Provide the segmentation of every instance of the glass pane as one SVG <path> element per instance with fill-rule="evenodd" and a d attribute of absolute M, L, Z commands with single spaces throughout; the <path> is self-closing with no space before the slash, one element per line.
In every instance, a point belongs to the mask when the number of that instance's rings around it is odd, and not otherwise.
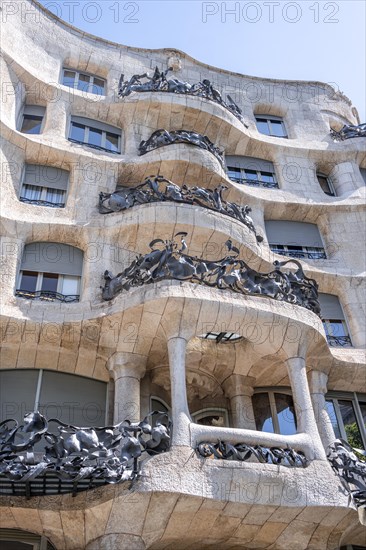
<path fill-rule="evenodd" d="M 19 422 L 23 421 L 24 415 L 34 410 L 36 391 L 39 371 L 32 369 L 10 370 L 0 371 L 0 389 L 1 419 L 3 420 L 13 418 Z"/>
<path fill-rule="evenodd" d="M 79 74 L 78 85 L 78 89 L 85 92 L 88 92 L 89 90 L 90 76 L 85 74 Z"/>
<path fill-rule="evenodd" d="M 58 274 L 50 273 L 44 273 L 43 276 L 41 289 L 42 291 L 57 292 L 58 279 L 59 275 Z"/>
<path fill-rule="evenodd" d="M 317 178 L 320 186 L 324 193 L 328 195 L 333 195 L 333 193 L 330 188 L 328 181 L 328 178 L 325 176 L 317 175 Z"/>
<path fill-rule="evenodd" d="M 256 119 L 256 123 L 258 131 L 261 133 L 268 135 L 270 135 L 270 132 L 267 120 L 263 119 Z"/>
<path fill-rule="evenodd" d="M 101 147 L 102 143 L 102 130 L 95 129 L 93 128 L 89 128 L 89 137 L 88 142 L 90 145 L 94 145 L 100 147 Z"/>
<path fill-rule="evenodd" d="M 353 405 L 351 401 L 343 400 L 338 400 L 339 407 L 341 414 L 347 438 L 348 443 L 353 447 L 359 448 L 363 448 L 362 440 L 359 428 L 357 424 L 355 415 Z"/>
<path fill-rule="evenodd" d="M 48 418 L 56 418 L 68 424 L 72 424 L 80 427 L 87 426 L 105 426 L 106 392 L 106 384 L 98 381 L 69 374 L 60 373 L 51 371 L 43 371 L 42 385 L 40 397 L 40 412 Z M 53 431 L 56 425 L 50 422 L 50 427 Z"/>
<path fill-rule="evenodd" d="M 297 431 L 296 420 L 293 402 L 292 396 L 284 394 L 274 393 L 275 398 L 276 408 L 279 426 L 281 434 L 286 435 L 294 435 Z"/>
<path fill-rule="evenodd" d="M 284 129 L 283 123 L 281 121 L 277 121 L 271 120 L 270 125 L 271 123 L 271 134 L 274 136 L 279 137 L 283 137 L 286 135 Z"/>
<path fill-rule="evenodd" d="M 273 173 L 266 172 L 262 172 L 261 171 L 260 176 L 261 181 L 268 183 L 275 183 L 275 178 Z"/>
<path fill-rule="evenodd" d="M 72 122 L 71 127 L 70 138 L 80 142 L 84 142 L 85 128 L 85 126 L 74 122 Z"/>
<path fill-rule="evenodd" d="M 79 293 L 79 284 L 80 278 L 77 276 L 68 276 L 64 275 L 63 278 L 62 288 L 61 293 L 64 295 L 78 295 Z"/>
<path fill-rule="evenodd" d="M 20 198 L 31 200 L 40 200 L 42 191 L 42 188 L 34 185 L 23 184 L 23 186 L 21 192 Z"/>
<path fill-rule="evenodd" d="M 326 334 L 330 336 L 334 336 L 336 337 L 343 336 L 347 336 L 348 334 L 346 327 L 343 321 L 341 320 L 324 320 L 324 326 Z"/>
<path fill-rule="evenodd" d="M 269 397 L 267 393 L 257 393 L 259 394 L 254 394 L 252 399 L 254 414 L 256 425 L 257 430 L 267 432 L 274 433 L 274 429 L 270 406 Z"/>
<path fill-rule="evenodd" d="M 233 181 L 240 181 L 242 177 L 240 168 L 230 167 L 228 167 L 228 177 Z"/>
<path fill-rule="evenodd" d="M 58 204 L 64 204 L 64 199 L 65 193 L 63 190 L 47 188 L 46 201 L 51 203 Z"/>
<path fill-rule="evenodd" d="M 38 277 L 38 273 L 36 272 L 27 271 L 23 271 L 20 284 L 20 290 L 23 290 L 31 292 L 35 292 L 36 290 L 37 281 Z"/>
<path fill-rule="evenodd" d="M 17 541 L 16 542 L 12 541 L 1 541 L 1 547 L 0 545 L 1 550 L 32 550 L 34 549 L 34 545 L 30 543 L 25 543 Z"/>
<path fill-rule="evenodd" d="M 107 132 L 106 135 L 106 147 L 107 149 L 115 152 L 119 152 L 118 143 L 118 135 L 111 133 Z"/>
<path fill-rule="evenodd" d="M 245 178 L 251 180 L 258 180 L 258 175 L 257 171 L 246 169 L 245 170 Z"/>
<path fill-rule="evenodd" d="M 334 404 L 332 400 L 326 400 L 325 406 L 329 416 L 330 421 L 332 425 L 336 438 L 342 438 L 338 423 L 335 411 Z"/>
<path fill-rule="evenodd" d="M 23 117 L 23 121 L 22 125 L 21 132 L 29 134 L 40 134 L 43 117 L 34 115 L 24 115 Z"/>
<path fill-rule="evenodd" d="M 218 426 L 222 427 L 225 426 L 225 417 L 224 413 L 217 412 L 219 413 L 207 413 L 207 415 L 203 416 L 200 418 L 196 420 L 196 423 L 201 425 L 210 426 Z"/>
<path fill-rule="evenodd" d="M 104 95 L 105 91 L 104 89 L 105 87 L 105 82 L 102 80 L 98 78 L 94 77 L 94 82 L 92 86 L 92 93 L 100 95 Z"/>
<path fill-rule="evenodd" d="M 76 73 L 73 71 L 71 71 L 65 70 L 63 76 L 63 84 L 66 86 L 73 88 L 75 84 L 75 77 Z"/>
<path fill-rule="evenodd" d="M 359 402 L 359 404 L 362 416 L 364 427 L 366 430 L 366 403 L 363 403 Z"/>

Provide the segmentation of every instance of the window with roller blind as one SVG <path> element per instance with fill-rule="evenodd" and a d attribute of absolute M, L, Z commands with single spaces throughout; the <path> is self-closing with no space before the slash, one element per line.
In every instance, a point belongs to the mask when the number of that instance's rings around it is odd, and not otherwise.
<path fill-rule="evenodd" d="M 318 228 L 315 224 L 300 222 L 277 220 L 270 220 L 265 222 L 265 227 L 269 245 L 272 251 L 278 254 L 294 258 L 321 259 L 326 259 L 326 255 L 321 237 Z"/>
<path fill-rule="evenodd" d="M 24 172 L 23 179 L 19 200 L 29 204 L 57 208 L 63 208 L 65 205 L 69 179 L 69 172 L 59 168 L 43 165 L 26 164 Z"/>
<path fill-rule="evenodd" d="M 351 347 L 352 343 L 344 313 L 338 298 L 336 295 L 323 293 L 319 293 L 319 302 L 321 309 L 321 317 L 329 346 L 334 347 Z"/>
<path fill-rule="evenodd" d="M 20 128 L 20 132 L 28 134 L 40 134 L 42 130 L 45 113 L 46 110 L 45 107 L 39 106 L 25 105 L 23 112 Z"/>
<path fill-rule="evenodd" d="M 279 188 L 277 181 L 274 167 L 272 162 L 266 160 L 250 157 L 231 156 L 229 154 L 226 158 L 227 173 L 230 180 L 242 184 L 253 186 L 268 188 Z"/>
<path fill-rule="evenodd" d="M 39 299 L 51 301 L 56 300 L 69 303 L 79 301 L 83 261 L 83 252 L 79 249 L 72 246 L 60 243 L 48 242 L 38 242 L 27 244 L 24 249 L 16 292 L 17 296 L 30 299 Z"/>

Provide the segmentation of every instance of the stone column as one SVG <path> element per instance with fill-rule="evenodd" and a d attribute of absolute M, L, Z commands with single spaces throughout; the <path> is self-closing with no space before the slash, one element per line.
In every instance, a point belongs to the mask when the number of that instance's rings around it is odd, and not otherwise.
<path fill-rule="evenodd" d="M 312 438 L 314 456 L 311 458 L 326 460 L 326 456 L 319 434 L 312 405 L 308 382 L 306 374 L 306 365 L 304 357 L 292 357 L 286 360 L 286 364 L 292 391 L 297 421 L 297 426 L 298 432 L 305 433 Z"/>
<path fill-rule="evenodd" d="M 190 417 L 187 399 L 186 380 L 185 365 L 187 341 L 181 337 L 174 337 L 168 340 L 168 348 L 171 388 L 172 419 L 173 423 L 173 428 L 172 445 L 186 446 L 190 446 L 190 436 L 189 429 Z"/>
<path fill-rule="evenodd" d="M 255 378 L 236 374 L 232 374 L 224 381 L 222 385 L 226 396 L 230 399 L 231 413 L 234 428 L 239 428 L 256 430 L 252 400 L 254 379 Z"/>
<path fill-rule="evenodd" d="M 336 438 L 330 418 L 326 408 L 325 394 L 327 393 L 327 387 L 328 375 L 320 371 L 314 370 L 310 372 L 309 377 L 310 392 L 314 410 L 315 418 L 317 422 L 319 433 L 325 450 Z"/>
<path fill-rule="evenodd" d="M 115 353 L 109 361 L 109 368 L 114 379 L 115 385 L 114 410 L 114 423 L 116 424 L 127 419 L 133 422 L 137 422 L 141 420 L 140 413 L 140 379 L 145 375 L 147 357 L 130 353 Z"/>

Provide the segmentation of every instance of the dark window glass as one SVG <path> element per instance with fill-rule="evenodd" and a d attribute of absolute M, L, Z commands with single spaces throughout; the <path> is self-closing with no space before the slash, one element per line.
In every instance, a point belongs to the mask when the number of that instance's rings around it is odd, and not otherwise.
<path fill-rule="evenodd" d="M 274 428 L 270 406 L 269 397 L 267 393 L 258 393 L 253 395 L 252 401 L 253 405 L 254 414 L 256 425 L 257 430 L 267 432 L 274 433 Z"/>
<path fill-rule="evenodd" d="M 102 143 L 102 130 L 100 130 L 93 128 L 89 128 L 89 135 L 88 144 L 96 146 L 101 147 Z"/>
<path fill-rule="evenodd" d="M 256 121 L 258 131 L 263 134 L 270 135 L 270 131 L 267 120 L 258 118 Z"/>
<path fill-rule="evenodd" d="M 34 115 L 24 115 L 23 118 L 23 122 L 21 130 L 21 132 L 29 134 L 40 134 L 43 117 Z"/>
<path fill-rule="evenodd" d="M 35 292 L 36 290 L 37 281 L 38 277 L 38 273 L 29 271 L 23 271 L 20 286 L 20 290 L 24 290 L 30 292 Z"/>
<path fill-rule="evenodd" d="M 119 151 L 118 144 L 118 135 L 111 133 L 107 132 L 106 135 L 106 147 L 107 149 L 112 151 L 117 152 Z"/>
<path fill-rule="evenodd" d="M 90 77 L 89 75 L 81 74 L 80 72 L 78 80 L 78 89 L 82 91 L 88 92 L 89 89 Z"/>
<path fill-rule="evenodd" d="M 104 92 L 105 85 L 104 81 L 98 78 L 94 77 L 94 82 L 92 88 L 92 93 L 100 95 L 104 95 L 105 91 Z"/>
<path fill-rule="evenodd" d="M 85 130 L 85 126 L 74 122 L 72 122 L 71 127 L 71 139 L 81 142 L 84 142 Z"/>
<path fill-rule="evenodd" d="M 319 174 L 317 174 L 317 178 L 320 186 L 324 193 L 330 196 L 334 196 L 334 194 L 333 190 L 332 190 L 327 177 Z"/>
<path fill-rule="evenodd" d="M 348 443 L 353 447 L 358 448 L 363 448 L 362 440 L 359 428 L 357 423 L 355 414 L 352 402 L 347 400 L 342 400 L 338 399 L 339 408 L 340 410 L 347 438 Z"/>
<path fill-rule="evenodd" d="M 44 291 L 57 292 L 58 278 L 58 274 L 50 273 L 45 273 L 43 274 L 42 287 L 42 291 Z"/>
<path fill-rule="evenodd" d="M 366 403 L 362 403 L 360 402 L 359 404 L 363 421 L 365 429 L 366 429 Z"/>
<path fill-rule="evenodd" d="M 71 71 L 65 70 L 63 76 L 63 84 L 66 86 L 73 88 L 75 84 L 75 79 L 76 73 L 73 71 Z"/>
<path fill-rule="evenodd" d="M 274 136 L 279 137 L 283 137 L 286 135 L 284 129 L 284 127 L 281 121 L 272 120 L 270 121 L 271 127 L 271 134 Z"/>
<path fill-rule="evenodd" d="M 12 541 L 1 541 L 1 547 L 0 545 L 1 550 L 33 550 L 34 548 L 33 544 L 30 544 L 17 541 L 16 542 Z"/>
<path fill-rule="evenodd" d="M 225 419 L 224 414 L 207 414 L 207 416 L 204 416 L 196 421 L 197 423 L 198 424 L 208 426 L 225 426 Z"/>
<path fill-rule="evenodd" d="M 290 395 L 283 394 L 279 394 L 275 393 L 275 399 L 277 415 L 279 425 L 280 433 L 284 435 L 292 435 L 296 433 L 296 419 L 294 409 L 293 400 Z"/>

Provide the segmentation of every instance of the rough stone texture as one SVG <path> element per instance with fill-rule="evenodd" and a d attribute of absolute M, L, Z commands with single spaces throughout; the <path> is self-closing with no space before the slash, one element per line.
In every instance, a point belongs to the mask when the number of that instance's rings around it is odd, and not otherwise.
<path fill-rule="evenodd" d="M 169 453 L 144 461 L 141 479 L 130 489 L 128 483 L 100 488 L 76 495 L 38 497 L 29 501 L 19 497 L 2 497 L 1 527 L 23 529 L 46 536 L 58 550 L 195 549 L 335 550 L 346 544 L 364 544 L 366 535 L 362 517 L 358 515 L 324 457 L 323 445 L 334 436 L 323 410 L 325 390 L 365 392 L 365 306 L 362 274 L 365 260 L 359 237 L 365 234 L 364 209 L 365 186 L 359 168 L 366 168 L 363 139 L 334 143 L 329 134 L 330 125 L 338 129 L 345 123 L 358 124 L 357 112 L 348 99 L 327 84 L 260 79 L 209 67 L 178 51 L 128 48 L 80 32 L 52 16 L 34 0 L 24 0 L 3 24 L 1 74 L 4 85 L 1 106 L 2 151 L 1 236 L 3 303 L 1 369 L 49 369 L 110 382 L 111 407 L 118 418 L 132 405 L 136 420 L 149 412 L 151 395 L 172 406 L 175 445 Z M 147 253 L 149 242 L 156 238 L 170 239 L 177 232 L 186 230 L 189 253 L 213 260 L 223 257 L 228 237 L 240 250 L 240 257 L 256 270 L 271 271 L 274 260 L 283 260 L 269 249 L 264 220 L 298 220 L 317 224 L 323 240 L 327 259 L 302 261 L 307 276 L 317 279 L 320 291 L 337 295 L 343 307 L 354 348 L 328 348 L 321 321 L 312 312 L 290 304 L 171 280 L 124 292 L 108 303 L 102 302 L 100 289 L 105 268 L 117 274 L 140 253 Z M 112 193 L 118 185 L 136 185 L 149 175 L 159 173 L 177 183 L 214 188 L 221 183 L 228 186 L 227 200 L 250 205 L 256 230 L 264 239 L 260 246 L 248 227 L 226 216 L 186 204 L 156 203 L 101 217 L 97 210 L 99 192 Z M 25 300 L 14 295 L 24 245 L 36 241 L 54 241 L 79 247 L 84 253 L 81 299 L 77 304 Z M 189 129 L 206 135 L 229 155 L 248 156 L 273 161 L 280 189 L 255 188 L 231 182 L 217 160 L 207 152 L 181 143 L 137 156 L 138 143 L 163 126 L 169 130 Z M 208 78 L 223 94 L 230 94 L 242 109 L 247 129 L 222 106 L 196 97 L 157 93 L 134 94 L 122 100 L 117 97 L 118 78 L 169 66 L 174 64 L 173 76 L 192 83 Z M 224 441 L 295 447 L 312 461 L 304 470 L 264 464 L 199 459 L 192 448 L 199 441 Z M 252 392 L 261 387 L 292 388 L 302 431 L 292 437 L 255 431 L 251 403 Z M 62 209 L 30 205 L 19 201 L 25 162 L 60 167 L 70 172 L 66 206 Z M 67 141 L 71 115 L 99 120 L 122 129 L 122 153 L 116 156 Z M 107 94 L 99 97 L 60 85 L 62 66 L 106 78 Z M 24 103 L 47 107 L 41 135 L 22 134 L 19 130 Z M 256 113 L 283 116 L 290 139 L 282 140 L 258 133 L 255 122 Z M 193 423 L 190 415 L 204 409 L 228 410 L 229 426 L 205 426 Z M 235 332 L 245 337 L 236 343 L 219 345 L 198 337 L 208 332 Z M 315 172 L 328 173 L 336 192 L 336 198 L 323 194 Z M 260 92 L 257 103 L 250 99 L 246 91 L 255 86 Z M 305 369 L 311 376 L 311 405 Z"/>

